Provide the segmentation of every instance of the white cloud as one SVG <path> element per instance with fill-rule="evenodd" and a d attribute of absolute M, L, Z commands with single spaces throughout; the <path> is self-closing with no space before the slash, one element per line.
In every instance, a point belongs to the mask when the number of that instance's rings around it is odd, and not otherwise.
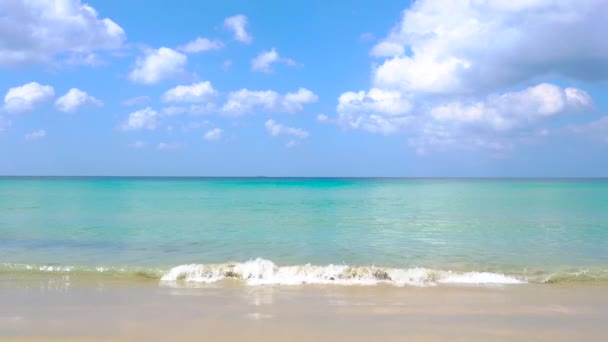
<path fill-rule="evenodd" d="M 538 124 L 558 116 L 581 113 L 593 109 L 593 103 L 590 97 L 585 91 L 575 88 L 561 88 L 553 84 L 542 83 L 519 91 L 489 94 L 484 100 L 453 100 L 426 102 L 415 106 L 406 99 L 402 98 L 403 93 L 396 91 L 386 91 L 375 88 L 367 92 L 348 92 L 341 95 L 337 108 L 338 115 L 337 122 L 345 128 L 358 129 L 386 135 L 401 132 L 408 133 L 410 144 L 423 154 L 433 149 L 460 146 L 479 147 L 500 150 L 507 150 L 514 144 L 509 139 L 527 132 L 538 130 Z M 322 117 L 320 121 L 328 120 Z"/>
<path fill-rule="evenodd" d="M 210 82 L 206 81 L 207 82 L 199 82 L 188 86 L 182 85 L 177 86 L 165 92 L 162 97 L 162 101 L 167 102 L 180 102 L 193 103 L 206 102 L 214 99 L 217 95 L 217 91 L 212 86 Z"/>
<path fill-rule="evenodd" d="M 46 131 L 43 129 L 39 129 L 39 130 L 28 133 L 24 136 L 26 140 L 31 141 L 43 139 L 45 136 L 46 138 Z"/>
<path fill-rule="evenodd" d="M 190 54 L 196 53 L 213 50 L 218 50 L 223 49 L 224 45 L 222 41 L 217 39 L 213 40 L 207 38 L 199 37 L 192 41 L 191 41 L 184 45 L 177 48 L 177 50 Z"/>
<path fill-rule="evenodd" d="M 573 2 L 550 0 L 522 1 L 485 1 L 421 0 L 413 3 L 403 14 L 402 19 L 389 35 L 378 43 L 370 53 L 375 56 L 388 58 L 375 69 L 373 76 L 374 87 L 398 89 L 405 91 L 445 94 L 485 92 L 492 91 L 524 81 L 547 75 L 559 75 L 574 79 L 606 79 L 608 75 L 608 43 L 599 32 L 608 31 L 608 23 L 604 15 L 608 10 L 608 2 L 601 0 L 586 0 Z"/>
<path fill-rule="evenodd" d="M 96 53 L 89 53 L 87 54 L 75 54 L 70 56 L 66 58 L 64 62 L 66 65 L 73 66 L 84 65 L 96 67 L 95 66 L 105 65 L 105 61 Z"/>
<path fill-rule="evenodd" d="M 234 39 L 243 43 L 250 44 L 253 40 L 252 36 L 248 33 L 246 28 L 248 21 L 247 17 L 243 15 L 237 15 L 226 18 L 224 21 L 224 26 L 233 33 Z"/>
<path fill-rule="evenodd" d="M 338 115 L 338 122 L 346 127 L 365 130 L 376 133 L 389 134 L 398 130 L 400 126 L 408 122 L 412 105 L 408 99 L 399 91 L 390 91 L 374 88 L 369 91 L 349 92 L 344 93 L 339 97 L 337 109 Z"/>
<path fill-rule="evenodd" d="M 449 122 L 459 124 L 479 124 L 495 130 L 507 130 L 536 122 L 543 119 L 562 114 L 576 113 L 591 108 L 593 104 L 588 94 L 580 89 L 572 88 L 563 88 L 550 84 L 544 83 L 520 91 L 489 95 L 485 101 L 477 101 L 469 103 L 453 102 L 437 106 L 430 110 L 430 117 L 439 122 Z"/>
<path fill-rule="evenodd" d="M 139 149 L 143 148 L 147 146 L 147 143 L 143 141 L 135 141 L 135 142 L 128 145 L 128 147 L 135 149 Z"/>
<path fill-rule="evenodd" d="M 254 113 L 258 111 L 277 113 L 296 113 L 304 110 L 304 106 L 318 101 L 318 96 L 306 88 L 299 88 L 298 91 L 281 94 L 271 90 L 255 91 L 244 89 L 228 93 L 224 105 L 219 109 L 216 103 L 218 93 L 212 86 L 210 82 L 200 82 L 187 86 L 181 85 L 167 91 L 162 97 L 163 102 L 177 103 L 179 105 L 167 106 L 161 110 L 165 115 L 175 115 L 183 113 L 195 114 L 207 114 L 216 113 L 228 116 L 236 116 Z"/>
<path fill-rule="evenodd" d="M 292 139 L 287 142 L 285 146 L 288 148 L 292 148 L 300 144 L 300 141 L 296 140 L 294 140 Z"/>
<path fill-rule="evenodd" d="M 316 117 L 317 121 L 322 122 L 320 123 L 325 123 L 330 121 L 330 119 L 327 115 L 323 114 L 318 114 Z"/>
<path fill-rule="evenodd" d="M 243 89 L 229 93 L 228 99 L 222 108 L 222 112 L 229 115 L 239 115 L 251 113 L 258 107 L 262 107 L 265 111 L 272 111 L 281 96 L 277 93 L 271 90 L 259 91 L 251 91 L 247 89 Z"/>
<path fill-rule="evenodd" d="M 293 93 L 286 93 L 281 100 L 279 104 L 280 111 L 284 111 L 288 113 L 293 113 L 302 111 L 304 109 L 304 105 L 318 102 L 318 96 L 311 91 L 305 88 L 299 88 L 297 92 Z"/>
<path fill-rule="evenodd" d="M 39 62 L 48 62 L 54 57 L 61 54 L 65 55 L 80 56 L 86 61 L 86 56 L 90 56 L 92 51 L 117 49 L 121 47 L 125 37 L 125 32 L 119 25 L 107 18 L 98 18 L 98 14 L 94 8 L 77 0 L 61 0 L 39 1 L 11 0 L 9 1 L 0 1 L 0 43 L 0 66 L 8 66 Z"/>
<path fill-rule="evenodd" d="M 223 133 L 223 130 L 219 128 L 215 128 L 208 131 L 204 134 L 204 139 L 208 141 L 212 141 L 219 140 L 221 137 Z"/>
<path fill-rule="evenodd" d="M 4 98 L 4 108 L 7 112 L 14 113 L 19 113 L 31 111 L 37 107 L 51 100 L 54 96 L 54 90 L 52 86 L 46 85 L 42 85 L 36 82 L 32 82 L 27 84 L 9 89 Z"/>
<path fill-rule="evenodd" d="M 87 105 L 98 106 L 102 106 L 103 102 L 87 94 L 87 93 L 76 88 L 72 88 L 63 96 L 58 98 L 55 103 L 56 108 L 60 111 L 65 112 L 74 112 L 82 107 Z"/>
<path fill-rule="evenodd" d="M 149 102 L 152 99 L 148 96 L 139 96 L 137 97 L 131 98 L 123 100 L 122 103 L 123 105 L 127 106 L 131 106 L 144 104 Z"/>
<path fill-rule="evenodd" d="M 119 126 L 119 129 L 123 131 L 142 130 L 155 130 L 158 126 L 160 122 L 158 113 L 149 107 L 133 112 L 128 115 L 128 119 Z"/>
<path fill-rule="evenodd" d="M 515 143 L 528 137 L 542 137 L 548 135 L 542 133 L 544 129 L 538 128 L 540 124 L 555 117 L 580 113 L 593 109 L 593 104 L 590 98 L 584 91 L 574 88 L 562 88 L 549 84 L 542 84 L 519 91 L 489 95 L 484 101 L 459 101 L 436 105 L 429 110 L 428 114 L 419 118 L 410 139 L 410 144 L 422 154 L 435 149 L 444 149 L 452 147 L 474 147 L 502 151 L 511 149 Z"/>
<path fill-rule="evenodd" d="M 277 136 L 284 135 L 293 136 L 302 139 L 309 137 L 309 132 L 299 128 L 288 127 L 278 123 L 273 120 L 267 120 L 265 123 L 266 131 L 272 136 Z"/>
<path fill-rule="evenodd" d="M 345 92 L 338 98 L 336 122 L 343 127 L 383 134 L 406 133 L 411 144 L 421 155 L 435 149 L 462 148 L 481 148 L 507 152 L 517 143 L 543 138 L 543 123 L 551 121 L 554 126 L 564 125 L 564 121 L 553 118 L 592 110 L 593 102 L 585 90 L 543 83 L 543 78 L 557 79 L 565 83 L 608 79 L 608 43 L 598 32 L 608 31 L 608 24 L 603 15 L 608 9 L 608 2 L 597 0 L 573 2 L 554 0 L 519 1 L 515 0 L 486 1 L 420 0 L 412 3 L 403 13 L 402 19 L 385 38 L 379 40 L 369 53 L 377 59 L 372 63 L 371 87 L 369 91 Z"/>
<path fill-rule="evenodd" d="M 228 94 L 228 98 L 221 110 L 223 114 L 235 116 L 251 113 L 255 111 L 259 108 L 264 111 L 269 112 L 273 112 L 294 113 L 302 111 L 305 105 L 317 102 L 318 96 L 309 90 L 304 88 L 299 88 L 297 92 L 293 93 L 287 93 L 283 95 L 271 90 L 259 91 L 253 91 L 246 89 L 242 89 Z"/>
<path fill-rule="evenodd" d="M 283 63 L 289 66 L 296 66 L 297 64 L 293 59 L 281 57 L 278 53 L 275 48 L 268 51 L 264 51 L 257 55 L 251 62 L 251 69 L 256 72 L 273 73 L 272 64 L 277 63 Z"/>
<path fill-rule="evenodd" d="M 160 49 L 147 51 L 145 57 L 137 59 L 135 67 L 128 76 L 132 82 L 146 84 L 155 84 L 162 80 L 176 78 L 185 74 L 185 67 L 187 63 L 187 56 L 170 48 L 162 47 Z"/>

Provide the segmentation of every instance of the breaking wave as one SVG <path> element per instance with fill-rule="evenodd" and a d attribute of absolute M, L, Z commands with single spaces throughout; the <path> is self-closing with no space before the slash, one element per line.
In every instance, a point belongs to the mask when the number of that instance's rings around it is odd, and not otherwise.
<path fill-rule="evenodd" d="M 608 268 L 586 269 L 565 269 L 560 271 L 512 272 L 507 273 L 480 271 L 454 271 L 419 267 L 409 268 L 394 268 L 371 266 L 327 265 L 315 265 L 307 264 L 287 266 L 279 266 L 269 260 L 258 258 L 241 263 L 203 264 L 186 264 L 168 268 L 141 268 L 125 266 L 82 266 L 54 265 L 0 264 L 0 277 L 29 274 L 46 275 L 51 274 L 60 275 L 123 278 L 143 278 L 168 283 L 213 283 L 225 280 L 236 280 L 248 285 L 344 285 L 367 286 L 384 284 L 396 286 L 413 286 L 422 287 L 442 285 L 511 285 L 530 283 L 545 284 L 579 282 L 608 282 Z"/>
<path fill-rule="evenodd" d="M 242 263 L 214 264 L 197 264 L 181 265 L 173 268 L 161 277 L 161 281 L 183 281 L 190 282 L 211 283 L 230 278 L 239 279 L 250 285 L 300 285 L 304 284 L 337 285 L 368 285 L 389 284 L 399 286 L 433 286 L 439 284 L 521 284 L 527 281 L 502 274 L 483 272 L 468 272 L 460 273 L 422 268 L 414 268 L 406 269 L 375 267 L 357 267 L 345 265 L 334 265 L 318 266 L 312 265 L 278 266 L 268 260 L 258 258 Z"/>

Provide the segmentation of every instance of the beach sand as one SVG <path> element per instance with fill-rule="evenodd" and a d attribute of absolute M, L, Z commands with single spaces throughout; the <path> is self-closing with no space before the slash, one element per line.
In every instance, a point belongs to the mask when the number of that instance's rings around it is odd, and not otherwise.
<path fill-rule="evenodd" d="M 234 281 L 195 286 L 168 284 L 159 284 L 157 280 L 93 279 L 71 279 L 67 277 L 40 277 L 23 279 L 0 279 L 0 341 L 112 340 L 231 341 L 338 341 L 342 340 L 355 341 L 377 340 L 392 341 L 415 340 L 605 340 L 608 336 L 608 288 L 605 284 L 480 286 L 442 286 L 425 288 L 381 286 L 246 286 Z"/>

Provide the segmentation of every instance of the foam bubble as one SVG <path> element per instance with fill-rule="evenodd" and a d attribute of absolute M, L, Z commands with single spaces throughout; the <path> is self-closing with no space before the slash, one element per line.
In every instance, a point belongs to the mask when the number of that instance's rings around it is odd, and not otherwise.
<path fill-rule="evenodd" d="M 310 265 L 278 266 L 268 260 L 258 258 L 242 263 L 214 264 L 197 264 L 181 265 L 173 268 L 161 277 L 161 281 L 180 281 L 206 283 L 212 283 L 228 278 L 240 279 L 249 285 L 298 285 L 307 284 L 330 285 L 361 285 L 365 286 L 383 284 L 388 284 L 398 286 L 434 286 L 438 284 L 519 284 L 526 282 L 523 280 L 497 273 L 481 272 L 470 272 L 460 273 L 422 268 L 401 269 L 376 267 L 356 267 L 345 265 L 332 265 L 320 266 Z"/>

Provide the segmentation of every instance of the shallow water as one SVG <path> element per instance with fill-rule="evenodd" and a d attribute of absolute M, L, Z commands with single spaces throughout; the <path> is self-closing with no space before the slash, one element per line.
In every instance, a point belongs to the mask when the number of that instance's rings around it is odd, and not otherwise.
<path fill-rule="evenodd" d="M 0 272 L 124 272 L 160 278 L 168 275 L 174 266 L 194 264 L 178 279 L 210 281 L 203 269 L 221 269 L 234 264 L 254 266 L 247 274 L 231 272 L 219 275 L 249 280 L 285 277 L 285 266 L 297 265 L 296 282 L 319 282 L 345 278 L 328 271 L 327 265 L 348 265 L 342 269 L 357 269 L 354 279 L 377 282 L 387 277 L 375 275 L 372 267 L 407 272 L 423 269 L 428 272 L 417 276 L 422 284 L 432 284 L 446 278 L 443 274 L 450 271 L 467 279 L 496 279 L 500 276 L 521 282 L 604 281 L 608 278 L 608 180 L 464 180 L 442 179 L 279 179 L 257 178 L 232 179 L 196 178 L 0 178 Z"/>

